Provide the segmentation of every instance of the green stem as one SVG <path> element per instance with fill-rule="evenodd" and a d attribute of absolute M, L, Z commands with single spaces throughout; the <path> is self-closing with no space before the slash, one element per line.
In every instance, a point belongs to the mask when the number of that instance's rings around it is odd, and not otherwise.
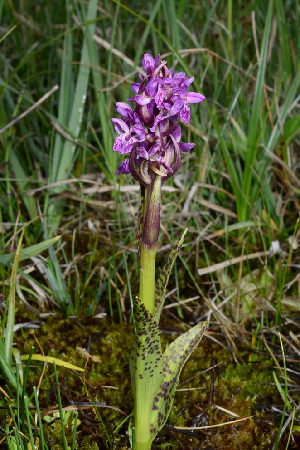
<path fill-rule="evenodd" d="M 155 293 L 155 267 L 156 247 L 149 249 L 145 248 L 144 244 L 141 245 L 140 268 L 140 288 L 139 295 L 141 300 L 149 311 L 154 315 Z"/>
<path fill-rule="evenodd" d="M 147 450 L 151 448 L 150 422 L 150 418 L 152 403 L 152 384 L 145 382 L 145 378 L 140 378 L 139 375 L 142 374 L 141 360 L 140 357 L 137 363 L 135 405 L 135 425 L 134 450 Z M 155 295 L 155 265 L 156 247 L 152 249 L 148 249 L 142 244 L 141 248 L 140 267 L 140 297 L 146 307 L 152 314 L 154 313 Z M 147 335 L 143 338 L 146 339 Z"/>
<path fill-rule="evenodd" d="M 137 366 L 135 378 L 135 408 L 134 427 L 135 431 L 134 440 L 134 450 L 147 450 L 151 448 L 152 436 L 150 432 L 150 427 L 151 411 L 153 400 L 153 382 L 149 382 L 143 375 L 144 366 L 140 356 L 137 361 Z M 149 312 L 153 315 L 155 311 L 155 262 L 157 245 L 155 245 L 151 248 L 146 247 L 141 238 L 140 245 L 140 286 L 139 295 L 141 300 Z M 151 189 L 146 189 L 145 195 L 144 216 L 142 217 L 144 232 L 146 226 L 148 241 L 152 242 L 152 235 L 158 235 L 159 227 L 159 210 L 161 181 L 161 177 L 157 177 Z M 143 336 L 145 343 L 145 347 L 147 346 L 146 341 L 149 337 Z M 158 240 L 154 238 L 153 241 Z M 148 208 L 150 203 L 150 209 Z"/>
<path fill-rule="evenodd" d="M 150 431 L 150 410 L 151 406 L 149 400 L 149 386 L 146 385 L 145 382 L 137 382 L 136 387 L 136 395 L 137 393 L 135 408 L 135 425 L 134 446 L 134 450 L 146 450 L 151 449 L 151 443 L 152 441 Z"/>

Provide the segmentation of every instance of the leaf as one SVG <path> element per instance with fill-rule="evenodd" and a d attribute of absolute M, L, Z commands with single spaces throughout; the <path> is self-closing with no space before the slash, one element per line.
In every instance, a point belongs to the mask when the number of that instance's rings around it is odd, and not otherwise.
<path fill-rule="evenodd" d="M 278 232 L 279 230 L 277 225 L 275 221 L 269 216 L 267 211 L 263 209 L 261 212 L 261 216 L 263 221 L 270 226 L 271 230 Z"/>
<path fill-rule="evenodd" d="M 154 395 L 162 380 L 161 374 L 162 368 L 162 353 L 158 326 L 153 316 L 152 315 L 138 297 L 136 296 L 133 307 L 133 311 L 135 322 L 135 340 L 131 351 L 130 362 L 130 370 L 132 385 L 132 389 L 134 396 L 134 402 L 136 405 L 137 399 L 135 398 L 138 391 L 137 387 L 137 383 L 143 380 L 143 384 L 147 387 L 147 394 L 152 388 L 151 401 L 152 404 Z"/>
<path fill-rule="evenodd" d="M 297 95 L 298 95 L 300 82 L 300 67 L 299 67 L 287 92 L 285 98 L 284 102 L 280 110 L 279 116 L 276 124 L 271 133 L 268 143 L 266 146 L 270 151 L 274 151 L 275 148 L 281 135 L 282 125 L 284 126 L 285 123 L 292 105 L 294 102 Z M 270 158 L 266 156 L 260 163 L 258 169 L 258 178 L 263 180 L 264 179 L 268 179 L 265 175 L 270 162 Z M 256 198 L 258 189 L 259 189 L 259 184 L 256 184 L 253 188 L 251 194 L 252 200 Z"/>
<path fill-rule="evenodd" d="M 50 247 L 60 239 L 60 235 L 51 239 L 41 242 L 41 243 L 30 246 L 23 250 L 21 250 L 20 257 L 20 262 L 24 260 L 29 259 L 39 254 Z M 15 256 L 17 252 L 13 252 L 5 255 L 0 255 L 0 264 L 7 265 L 14 261 Z"/>
<path fill-rule="evenodd" d="M 85 108 L 90 70 L 91 59 L 88 51 L 87 34 L 93 35 L 95 30 L 96 25 L 95 21 L 97 14 L 97 0 L 90 0 L 87 13 L 87 24 L 85 28 L 85 35 L 83 41 L 81 57 L 75 89 L 74 93 L 67 93 L 71 95 L 72 107 L 68 123 L 68 129 L 70 133 L 75 139 L 78 138 L 81 128 L 84 109 Z M 74 156 L 75 146 L 71 141 L 66 141 L 62 150 L 58 147 L 58 155 L 55 154 L 56 158 L 56 165 L 52 170 L 53 181 L 61 181 L 65 180 L 73 165 L 74 161 Z M 59 188 L 54 190 L 59 192 Z M 64 80 L 66 83 L 67 79 Z"/>
<path fill-rule="evenodd" d="M 10 283 L 10 290 L 8 298 L 8 307 L 6 328 L 6 332 L 4 345 L 5 349 L 5 357 L 7 362 L 9 366 L 12 366 L 13 339 L 14 334 L 15 314 L 15 289 L 16 279 L 18 271 L 21 250 L 24 234 L 24 229 L 23 229 L 18 245 L 17 249 L 15 253 L 15 257 L 12 269 Z"/>
<path fill-rule="evenodd" d="M 284 125 L 284 137 L 286 145 L 289 145 L 291 141 L 300 131 L 300 114 L 298 114 L 291 118 L 286 121 Z"/>
<path fill-rule="evenodd" d="M 6 379 L 8 380 L 11 385 L 15 390 L 15 391 L 19 390 L 19 394 L 21 397 L 22 393 L 22 389 L 20 384 L 18 384 L 16 377 L 10 366 L 8 364 L 5 358 L 5 356 L 0 347 L 0 364 L 1 370 Z"/>
<path fill-rule="evenodd" d="M 185 236 L 187 232 L 187 227 L 183 233 L 177 245 L 170 253 L 164 268 L 160 273 L 160 275 L 156 283 L 155 294 L 155 310 L 154 317 L 158 325 L 160 316 L 164 303 L 166 290 L 171 270 L 172 270 L 175 260 L 180 249 L 183 244 Z"/>
<path fill-rule="evenodd" d="M 60 359 L 49 356 L 34 354 L 31 359 L 32 360 L 44 362 L 47 360 L 48 363 L 55 363 L 56 365 L 75 370 L 83 372 L 85 370 L 83 369 Z M 29 357 L 29 355 L 22 355 L 21 359 L 26 361 Z"/>
<path fill-rule="evenodd" d="M 178 383 L 179 377 L 184 364 L 201 340 L 206 328 L 206 323 L 202 323 L 194 327 L 176 339 L 165 351 L 163 355 L 162 370 L 163 381 L 156 393 L 153 404 L 152 409 L 150 430 L 154 438 L 164 425 L 167 419 L 173 403 L 176 387 Z"/>
<path fill-rule="evenodd" d="M 17 26 L 18 25 L 14 25 L 5 35 L 0 38 L 0 43 L 6 39 L 7 36 L 8 38 L 8 36 Z"/>
<path fill-rule="evenodd" d="M 257 138 L 259 127 L 260 116 L 259 111 L 261 107 L 261 100 L 263 93 L 263 86 L 265 77 L 267 62 L 267 56 L 269 45 L 273 13 L 273 0 L 268 3 L 268 8 L 265 23 L 265 27 L 261 47 L 256 84 L 253 102 L 251 108 L 251 117 L 249 126 L 247 148 L 244 173 L 243 182 L 243 194 L 246 201 L 243 201 L 243 205 L 241 209 L 242 213 L 238 220 L 246 220 L 249 215 L 249 201 L 252 195 L 253 175 L 253 167 L 257 158 L 258 145 L 257 144 Z"/>
<path fill-rule="evenodd" d="M 25 193 L 28 188 L 28 180 L 29 176 L 25 169 L 26 169 L 26 165 L 22 162 L 16 152 L 12 148 L 10 151 L 10 164 L 15 175 L 19 189 L 20 193 L 22 193 L 22 201 L 25 205 L 31 219 L 34 219 L 38 215 L 38 211 L 36 205 L 36 200 L 33 196 L 29 196 Z"/>
<path fill-rule="evenodd" d="M 289 401 L 286 397 L 285 393 L 281 386 L 279 381 L 275 373 L 276 372 L 273 372 L 273 376 L 275 383 L 280 395 L 282 398 L 285 403 L 286 401 L 286 406 L 290 409 L 292 410 L 293 409 Z"/>
<path fill-rule="evenodd" d="M 81 131 L 88 90 L 88 84 L 90 73 L 90 68 L 92 63 L 88 49 L 87 36 L 93 36 L 95 30 L 96 24 L 95 20 L 97 16 L 97 0 L 90 0 L 88 4 L 87 14 L 81 56 L 76 83 L 75 89 L 72 89 L 72 39 L 66 37 L 64 44 L 63 63 L 63 68 L 61 78 L 62 87 L 59 102 L 59 117 L 62 127 L 66 126 L 68 132 L 76 143 Z M 62 137 L 58 136 L 54 145 L 51 173 L 51 182 L 67 180 L 74 164 L 77 156 L 75 143 L 67 140 L 63 143 Z M 48 222 L 53 232 L 58 228 L 63 212 L 63 201 L 57 201 L 49 203 L 48 214 Z M 63 185 L 55 186 L 52 191 L 57 193 L 61 192 L 65 189 Z"/>

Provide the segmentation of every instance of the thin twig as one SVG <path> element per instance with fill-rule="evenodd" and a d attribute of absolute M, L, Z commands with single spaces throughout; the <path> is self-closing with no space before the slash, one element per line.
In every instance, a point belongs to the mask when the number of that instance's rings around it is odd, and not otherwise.
<path fill-rule="evenodd" d="M 258 252 L 241 256 L 239 257 L 233 258 L 223 262 L 215 264 L 211 266 L 202 269 L 198 269 L 198 275 L 202 275 L 212 273 L 216 271 L 224 268 L 234 264 L 240 263 L 240 262 L 267 256 L 271 254 L 271 251 L 261 251 L 263 252 Z"/>

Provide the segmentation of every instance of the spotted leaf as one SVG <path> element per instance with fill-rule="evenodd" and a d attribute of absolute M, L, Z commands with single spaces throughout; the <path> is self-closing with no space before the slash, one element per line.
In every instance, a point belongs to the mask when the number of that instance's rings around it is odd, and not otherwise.
<path fill-rule="evenodd" d="M 162 356 L 160 339 L 158 326 L 152 315 L 138 297 L 136 296 L 133 307 L 133 311 L 135 322 L 135 339 L 130 358 L 130 371 L 134 396 L 138 393 L 137 385 L 145 387 L 144 392 L 147 392 L 147 396 L 150 404 L 152 404 L 153 398 L 156 391 L 162 380 Z M 133 399 L 136 405 L 136 398 Z"/>
<path fill-rule="evenodd" d="M 163 380 L 158 389 L 154 398 L 152 409 L 150 430 L 154 437 L 159 432 L 164 425 L 169 415 L 173 402 L 176 388 L 182 368 L 188 358 L 197 346 L 201 340 L 206 327 L 206 323 L 202 323 L 194 327 L 176 339 L 165 351 L 163 355 L 162 366 L 162 374 Z"/>

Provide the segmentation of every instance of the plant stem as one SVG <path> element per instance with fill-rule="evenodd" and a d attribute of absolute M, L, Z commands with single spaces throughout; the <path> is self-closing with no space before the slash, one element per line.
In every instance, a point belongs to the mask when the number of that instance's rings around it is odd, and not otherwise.
<path fill-rule="evenodd" d="M 155 268 L 156 246 L 152 249 L 146 249 L 143 243 L 141 246 L 140 267 L 140 289 L 139 294 L 141 300 L 149 311 L 154 315 L 155 291 Z"/>
<path fill-rule="evenodd" d="M 150 189 L 146 189 L 145 196 L 145 200 L 144 217 L 142 217 L 144 234 L 146 230 L 147 235 L 146 242 L 154 242 L 153 247 L 146 247 L 142 238 L 140 244 L 140 286 L 139 295 L 140 299 L 150 313 L 153 315 L 155 311 L 155 271 L 156 245 L 159 228 L 160 191 L 161 187 L 161 177 L 157 177 Z M 150 432 L 150 427 L 151 411 L 153 400 L 153 378 L 150 380 L 144 376 L 145 365 L 143 360 L 147 359 L 147 354 L 143 355 L 141 351 L 137 362 L 135 378 L 135 408 L 134 427 L 135 431 L 134 440 L 134 450 L 147 450 L 151 448 L 152 436 Z M 142 336 L 141 348 L 147 348 L 146 339 L 150 338 L 146 336 Z"/>
<path fill-rule="evenodd" d="M 147 386 L 143 379 L 142 383 L 137 382 L 136 389 L 137 398 L 135 406 L 135 425 L 134 446 L 134 450 L 147 450 L 151 448 L 151 443 L 152 441 L 150 433 L 150 412 L 149 395 L 147 395 Z"/>
<path fill-rule="evenodd" d="M 155 261 L 157 245 L 157 241 L 160 227 L 160 203 L 161 181 L 161 177 L 157 175 L 150 189 L 146 189 L 145 194 L 145 204 L 143 222 L 143 238 L 140 244 L 140 289 L 139 293 L 140 299 L 144 304 L 151 314 L 154 314 L 155 294 Z"/>
<path fill-rule="evenodd" d="M 135 429 L 134 450 L 147 450 L 151 448 L 150 421 L 150 417 L 152 401 L 152 383 L 149 384 L 144 377 L 140 378 L 140 374 L 142 375 L 144 366 L 141 362 L 141 355 L 137 363 L 136 379 L 135 408 L 135 417 L 134 421 Z M 152 314 L 154 313 L 155 297 L 155 265 L 156 247 L 152 249 L 146 249 L 143 243 L 141 246 L 140 267 L 140 298 L 146 307 Z M 148 338 L 144 335 L 144 339 Z"/>

